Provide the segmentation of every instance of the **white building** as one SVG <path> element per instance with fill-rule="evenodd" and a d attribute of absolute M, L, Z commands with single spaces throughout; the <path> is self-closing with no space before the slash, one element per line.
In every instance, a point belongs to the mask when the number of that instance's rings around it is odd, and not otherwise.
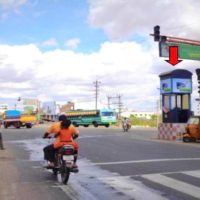
<path fill-rule="evenodd" d="M 54 115 L 58 114 L 58 111 L 57 106 L 55 101 L 51 101 L 47 102 L 43 102 L 42 107 L 43 110 L 46 115 Z"/>

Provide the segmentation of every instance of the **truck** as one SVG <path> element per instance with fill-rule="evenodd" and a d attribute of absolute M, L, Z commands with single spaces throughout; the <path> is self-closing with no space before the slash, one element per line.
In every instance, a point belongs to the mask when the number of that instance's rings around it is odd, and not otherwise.
<path fill-rule="evenodd" d="M 37 122 L 37 117 L 35 115 L 31 114 L 22 114 L 20 117 L 20 125 L 21 127 L 32 128 L 33 124 L 35 124 L 36 120 Z"/>
<path fill-rule="evenodd" d="M 186 142 L 195 142 L 200 141 L 200 116 L 192 116 L 188 121 L 188 122 L 185 129 L 185 133 L 183 135 L 183 141 Z"/>
<path fill-rule="evenodd" d="M 22 111 L 14 110 L 9 110 L 5 111 L 5 112 L 3 116 L 3 119 L 2 124 L 3 124 L 5 129 L 11 126 L 14 126 L 16 128 L 26 127 L 27 128 L 31 128 L 35 121 L 36 121 L 36 117 L 32 115 L 25 115 L 20 112 Z"/>

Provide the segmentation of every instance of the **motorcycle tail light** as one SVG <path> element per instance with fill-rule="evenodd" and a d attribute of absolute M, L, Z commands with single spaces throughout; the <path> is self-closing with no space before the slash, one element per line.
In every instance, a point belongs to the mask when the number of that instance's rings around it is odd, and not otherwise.
<path fill-rule="evenodd" d="M 71 149 L 67 150 L 65 150 L 64 153 L 64 155 L 73 155 L 74 151 Z"/>

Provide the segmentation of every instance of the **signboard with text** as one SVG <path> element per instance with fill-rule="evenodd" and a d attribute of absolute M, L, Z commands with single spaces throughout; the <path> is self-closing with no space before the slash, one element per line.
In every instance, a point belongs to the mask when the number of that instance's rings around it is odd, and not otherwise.
<path fill-rule="evenodd" d="M 172 46 L 177 46 L 178 48 L 179 53 L 178 58 L 182 59 L 199 60 L 200 60 L 200 46 L 196 45 L 184 44 L 180 43 L 166 42 L 159 42 L 159 53 L 160 57 L 168 57 L 169 59 L 169 47 Z"/>

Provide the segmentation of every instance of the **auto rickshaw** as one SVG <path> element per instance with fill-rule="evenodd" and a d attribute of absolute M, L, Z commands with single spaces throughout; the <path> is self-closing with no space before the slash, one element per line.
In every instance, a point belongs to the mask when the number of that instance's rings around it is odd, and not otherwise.
<path fill-rule="evenodd" d="M 183 141 L 186 142 L 195 142 L 200 141 L 200 116 L 192 116 L 188 121 L 185 131 L 185 134 L 183 136 Z"/>

